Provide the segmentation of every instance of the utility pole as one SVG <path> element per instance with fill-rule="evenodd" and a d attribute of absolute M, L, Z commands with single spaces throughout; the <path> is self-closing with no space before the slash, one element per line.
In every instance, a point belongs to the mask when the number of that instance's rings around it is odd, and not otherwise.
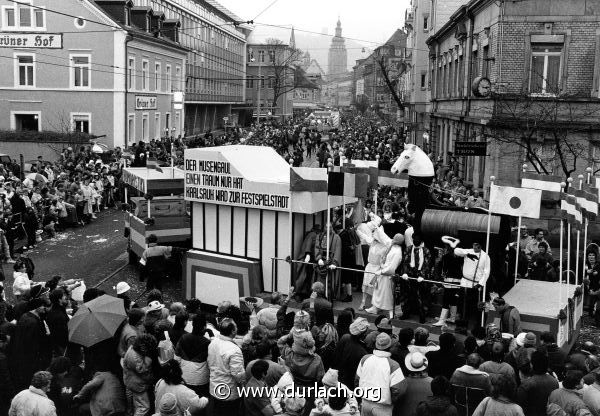
<path fill-rule="evenodd" d="M 258 76 L 257 97 L 257 126 L 261 125 L 260 124 L 260 118 L 261 100 L 261 96 L 262 78 L 261 74 L 262 64 L 261 59 L 260 52 L 259 50 L 258 65 Z M 264 53 L 263 56 L 264 58 Z"/>

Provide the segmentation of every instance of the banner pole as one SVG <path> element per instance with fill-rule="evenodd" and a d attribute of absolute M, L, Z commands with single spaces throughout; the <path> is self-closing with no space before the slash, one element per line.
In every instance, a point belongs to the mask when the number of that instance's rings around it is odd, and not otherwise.
<path fill-rule="evenodd" d="M 575 268 L 575 286 L 579 285 L 579 266 L 580 248 L 581 228 L 579 225 L 577 228 L 576 252 L 575 263 L 576 261 Z M 584 176 L 581 174 L 578 176 L 579 180 L 579 189 L 581 192 L 582 188 L 583 180 Z M 585 260 L 585 256 L 584 254 L 584 258 Z"/>
<path fill-rule="evenodd" d="M 520 251 L 520 234 L 522 223 L 522 216 L 518 216 L 518 228 L 517 233 L 516 248 L 515 267 L 514 286 L 517 283 L 518 267 Z"/>
<path fill-rule="evenodd" d="M 331 225 L 330 212 L 331 211 L 330 206 L 330 197 L 328 194 L 327 199 L 327 223 L 325 228 L 326 234 L 327 232 L 326 247 L 326 266 L 329 260 L 330 237 L 330 229 Z M 328 288 L 329 274 L 329 270 L 327 270 L 326 277 L 325 296 L 327 300 L 328 298 Z"/>
<path fill-rule="evenodd" d="M 488 218 L 486 236 L 486 240 L 485 251 L 488 256 L 490 252 L 489 247 L 490 243 L 491 225 L 491 220 L 492 216 L 491 205 L 488 208 Z M 487 279 L 484 285 L 482 294 L 483 298 L 482 301 L 485 302 L 487 286 Z M 485 307 L 481 315 L 481 326 L 484 326 L 485 322 Z M 491 195 L 491 190 L 495 180 L 495 176 L 490 176 L 490 193 Z"/>
<path fill-rule="evenodd" d="M 560 229 L 559 246 L 559 304 L 559 313 L 562 309 L 562 301 L 563 279 L 563 255 L 564 223 L 563 212 L 561 207 Z M 561 347 L 562 345 L 562 338 L 560 337 L 561 329 L 561 322 L 559 317 L 558 328 L 558 332 L 557 341 Z M 562 198 L 564 198 L 564 195 L 562 195 L 565 191 L 566 183 L 562 182 L 561 184 L 561 206 L 562 204 Z"/>

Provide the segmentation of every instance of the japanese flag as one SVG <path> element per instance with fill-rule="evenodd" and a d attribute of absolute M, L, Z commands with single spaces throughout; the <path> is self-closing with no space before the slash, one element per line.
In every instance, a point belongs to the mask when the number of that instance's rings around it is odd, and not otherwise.
<path fill-rule="evenodd" d="M 542 191 L 537 189 L 511 187 L 491 185 L 490 200 L 490 212 L 518 217 L 539 218 L 540 214 L 541 197 Z"/>

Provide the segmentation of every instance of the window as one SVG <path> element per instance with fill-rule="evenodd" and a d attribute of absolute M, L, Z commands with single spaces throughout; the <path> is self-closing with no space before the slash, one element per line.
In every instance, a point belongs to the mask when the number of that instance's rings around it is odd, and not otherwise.
<path fill-rule="evenodd" d="M 129 57 L 128 60 L 128 88 L 131 89 L 135 89 L 135 58 Z"/>
<path fill-rule="evenodd" d="M 421 73 L 420 82 L 420 88 L 424 89 L 425 87 L 426 89 L 426 73 Z"/>
<path fill-rule="evenodd" d="M 182 90 L 181 89 L 181 69 L 180 67 L 176 67 L 176 76 L 175 81 L 176 85 L 175 89 L 178 91 Z"/>
<path fill-rule="evenodd" d="M 154 90 L 158 92 L 161 88 L 161 64 L 159 63 L 155 63 L 154 82 Z"/>
<path fill-rule="evenodd" d="M 89 55 L 85 55 L 77 56 L 71 55 L 72 77 L 72 81 L 71 83 L 72 87 L 82 88 L 86 88 L 90 87 L 90 82 L 91 60 Z"/>
<path fill-rule="evenodd" d="M 45 9 L 31 6 L 23 3 L 31 3 L 31 0 L 24 0 L 13 6 L 6 6 L 2 7 L 2 23 L 4 29 L 21 30 L 19 29 L 36 30 L 45 30 Z"/>
<path fill-rule="evenodd" d="M 168 92 L 168 93 L 172 92 L 172 84 L 171 69 L 171 65 L 166 65 L 166 92 Z"/>
<path fill-rule="evenodd" d="M 170 113 L 166 113 L 165 116 L 165 128 L 168 133 L 170 130 Z M 169 135 L 167 132 L 167 136 Z"/>
<path fill-rule="evenodd" d="M 16 76 L 17 86 L 28 86 L 32 87 L 35 86 L 35 64 L 34 55 L 17 55 L 17 59 L 16 64 L 17 65 Z"/>
<path fill-rule="evenodd" d="M 177 135 L 177 137 L 180 133 L 180 112 L 178 111 L 175 112 L 175 117 L 174 128 L 177 129 L 173 132 L 173 136 Z"/>
<path fill-rule="evenodd" d="M 130 142 L 135 142 L 135 114 L 130 114 L 128 115 L 127 134 L 127 141 Z"/>
<path fill-rule="evenodd" d="M 158 112 L 156 112 L 155 115 L 154 125 L 155 133 L 154 137 L 156 140 L 160 140 L 161 136 L 161 114 Z"/>
<path fill-rule="evenodd" d="M 147 142 L 148 140 L 149 142 L 149 117 L 148 113 L 144 113 L 142 116 L 142 140 Z"/>
<path fill-rule="evenodd" d="M 15 14 L 15 9 L 13 8 L 6 8 L 4 11 L 4 25 L 7 27 L 12 27 L 10 28 L 16 27 Z"/>
<path fill-rule="evenodd" d="M 268 77 L 267 82 L 267 88 L 273 89 L 274 87 L 274 81 L 275 81 L 273 77 Z"/>
<path fill-rule="evenodd" d="M 559 91 L 560 81 L 561 61 L 563 44 L 532 44 L 532 53 L 530 75 L 530 92 L 538 94 L 555 94 Z"/>
<path fill-rule="evenodd" d="M 90 134 L 90 119 L 91 118 L 90 114 L 75 114 L 71 113 L 71 122 L 73 131 L 78 132 Z"/>
<path fill-rule="evenodd" d="M 478 51 L 473 51 L 472 54 L 472 80 L 473 80 L 479 76 L 479 66 L 478 55 Z"/>
<path fill-rule="evenodd" d="M 264 63 L 265 61 L 265 51 L 263 50 L 259 50 L 261 51 L 258 51 L 259 58 L 259 62 Z"/>
<path fill-rule="evenodd" d="M 489 56 L 489 46 L 485 45 L 483 49 L 483 61 L 482 76 L 484 77 L 488 77 L 489 75 L 489 61 L 490 63 Z"/>
<path fill-rule="evenodd" d="M 143 60 L 142 63 L 142 90 L 147 91 L 149 88 L 149 63 L 147 60 Z"/>
<path fill-rule="evenodd" d="M 424 15 L 423 18 L 423 29 L 426 30 L 428 29 L 428 23 L 429 17 L 428 15 Z"/>
<path fill-rule="evenodd" d="M 41 112 L 37 111 L 22 111 L 20 112 L 11 112 L 11 129 L 19 131 L 41 131 Z"/>
<path fill-rule="evenodd" d="M 274 50 L 270 50 L 268 53 L 269 57 L 269 61 L 270 63 L 274 63 L 275 61 L 275 52 Z"/>
<path fill-rule="evenodd" d="M 246 88 L 254 88 L 254 83 L 252 78 L 248 78 L 246 81 Z"/>

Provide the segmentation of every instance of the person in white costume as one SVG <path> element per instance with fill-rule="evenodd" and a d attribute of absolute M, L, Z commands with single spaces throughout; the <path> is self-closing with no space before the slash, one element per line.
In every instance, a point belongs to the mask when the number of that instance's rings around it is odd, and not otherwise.
<path fill-rule="evenodd" d="M 402 246 L 405 237 L 401 234 L 396 234 L 392 240 L 384 233 L 382 227 L 379 227 L 374 233 L 375 238 L 389 246 L 388 250 L 379 269 L 376 273 L 374 279 L 375 282 L 371 308 L 365 310 L 370 313 L 377 314 L 381 311 L 387 312 L 391 318 L 393 317 L 394 301 L 394 281 L 393 277 L 403 258 Z"/>

